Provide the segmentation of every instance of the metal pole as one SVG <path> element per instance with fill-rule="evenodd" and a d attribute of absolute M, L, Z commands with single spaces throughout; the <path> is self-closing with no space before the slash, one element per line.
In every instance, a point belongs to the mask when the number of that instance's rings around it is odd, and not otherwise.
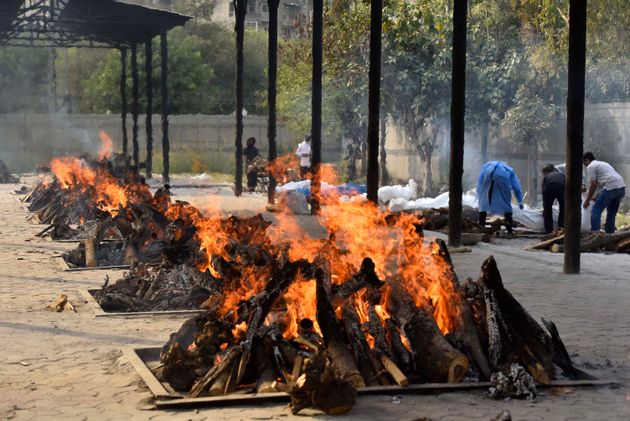
<path fill-rule="evenodd" d="M 380 99 L 381 57 L 382 6 L 382 0 L 371 0 L 370 43 L 369 81 L 368 96 L 368 127 L 367 140 L 368 144 L 367 163 L 367 198 L 373 202 L 378 204 L 379 170 L 378 156 L 379 148 Z"/>
<path fill-rule="evenodd" d="M 153 70 L 153 63 L 152 40 L 149 38 L 145 43 L 145 62 L 146 84 L 146 97 L 147 101 L 146 108 L 146 118 L 145 122 L 146 134 L 146 158 L 145 162 L 146 172 L 146 176 L 148 179 L 152 178 L 152 165 L 153 143 L 152 113 L 153 103 L 153 82 L 152 78 Z"/>
<path fill-rule="evenodd" d="M 235 25 L 236 39 L 236 66 L 235 85 L 236 107 L 235 113 L 236 117 L 235 159 L 236 160 L 235 177 L 235 195 L 239 197 L 242 193 L 243 159 L 243 149 L 242 145 L 243 129 L 243 71 L 244 59 L 243 55 L 244 45 L 244 27 L 247 5 L 247 0 L 234 0 L 235 15 L 236 21 Z"/>
<path fill-rule="evenodd" d="M 452 246 L 460 246 L 462 229 L 462 197 L 463 189 L 462 184 L 465 134 L 465 90 L 466 68 L 466 38 L 467 16 L 467 0 L 455 0 L 453 14 L 452 78 L 451 121 L 451 134 L 449 180 L 449 194 L 448 243 Z"/>
<path fill-rule="evenodd" d="M 268 144 L 269 148 L 268 153 L 268 159 L 269 163 L 273 162 L 277 157 L 276 132 L 276 106 L 277 84 L 277 59 L 278 37 L 278 12 L 279 0 L 268 0 L 269 16 L 268 39 Z M 275 191 L 276 181 L 270 173 L 269 175 L 268 198 L 268 204 L 275 204 Z"/>
<path fill-rule="evenodd" d="M 312 149 L 311 172 L 312 170 L 311 189 L 311 214 L 318 214 L 320 209 L 321 170 L 320 172 L 321 160 L 321 147 L 322 135 L 321 131 L 322 117 L 322 49 L 323 17 L 323 0 L 313 0 L 313 22 L 312 45 L 313 66 L 312 71 L 312 126 L 311 131 L 312 139 L 311 143 Z"/>
<path fill-rule="evenodd" d="M 170 146 L 168 132 L 169 128 L 168 113 L 168 51 L 167 34 L 164 30 L 160 35 L 161 72 L 161 92 L 162 144 L 163 166 L 163 182 L 168 183 L 170 179 L 169 171 L 170 167 L 169 158 Z"/>
<path fill-rule="evenodd" d="M 139 102 L 139 81 L 137 57 L 137 46 L 135 43 L 131 45 L 131 62 L 132 84 L 132 118 L 133 122 L 132 135 L 132 144 L 133 148 L 132 155 L 134 164 L 137 168 L 139 163 L 138 128 Z"/>
<path fill-rule="evenodd" d="M 128 153 L 128 146 L 127 123 L 127 107 L 128 109 L 126 86 L 126 77 L 127 49 L 123 47 L 120 49 L 121 57 L 120 91 L 121 101 L 121 117 L 122 139 L 122 153 L 126 163 L 127 163 Z"/>
<path fill-rule="evenodd" d="M 565 202 L 564 273 L 571 274 L 580 274 L 580 246 L 582 166 L 583 142 L 585 79 L 586 29 L 586 20 L 587 4 L 586 0 L 571 0 L 569 14 L 569 42 L 567 112 L 567 141 L 566 146 L 567 160 L 565 192 Z"/>

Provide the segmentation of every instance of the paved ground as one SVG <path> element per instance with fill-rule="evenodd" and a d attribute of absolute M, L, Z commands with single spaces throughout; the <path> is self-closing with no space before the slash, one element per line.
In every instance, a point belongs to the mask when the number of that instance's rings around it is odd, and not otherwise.
<path fill-rule="evenodd" d="M 106 273 L 115 281 L 121 272 L 62 272 L 54 257 L 73 245 L 54 243 L 33 237 L 42 227 L 26 222 L 24 209 L 9 192 L 18 186 L 0 185 L 0 390 L 0 419 L 67 420 L 153 420 L 286 419 L 293 418 L 283 405 L 176 411 L 145 410 L 150 393 L 120 351 L 124 346 L 161 346 L 184 319 L 95 319 L 78 291 L 100 285 Z M 453 255 L 460 277 L 477 277 L 482 260 L 492 253 L 496 257 L 507 287 L 535 317 L 545 316 L 555 321 L 568 348 L 579 366 L 602 378 L 615 378 L 630 384 L 630 257 L 626 255 L 584 255 L 583 273 L 577 277 L 562 274 L 562 256 L 539 252 L 524 252 L 521 240 L 503 240 L 497 244 L 476 246 L 472 253 Z M 535 403 L 519 401 L 491 401 L 482 392 L 445 394 L 436 396 L 407 396 L 397 399 L 387 396 L 361 397 L 347 419 L 444 420 L 480 419 L 488 421 L 507 409 L 518 420 L 626 420 L 630 419 L 630 388 L 613 390 L 563 389 L 544 392 Z M 228 198 L 223 196 L 222 207 L 229 210 L 240 209 L 256 210 L 264 208 L 264 197 Z M 60 293 L 68 294 L 78 313 L 51 313 L 44 308 Z M 200 203 L 217 204 L 217 196 L 204 194 Z"/>

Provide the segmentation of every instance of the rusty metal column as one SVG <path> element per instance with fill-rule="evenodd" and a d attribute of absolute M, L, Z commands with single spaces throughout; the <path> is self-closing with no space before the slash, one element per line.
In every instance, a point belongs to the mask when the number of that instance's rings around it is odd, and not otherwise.
<path fill-rule="evenodd" d="M 163 167 L 163 183 L 168 183 L 170 179 L 169 171 L 170 167 L 169 157 L 170 149 L 169 136 L 168 132 L 169 128 L 168 113 L 168 51 L 167 34 L 164 30 L 160 35 L 161 70 L 161 93 L 162 145 Z"/>
<path fill-rule="evenodd" d="M 146 136 L 146 155 L 145 166 L 147 179 L 152 178 L 152 165 L 153 143 L 152 111 L 153 107 L 153 63 L 152 40 L 149 38 L 145 43 L 145 62 L 146 84 L 146 98 L 147 102 L 146 107 L 146 118 L 145 122 Z"/>
<path fill-rule="evenodd" d="M 313 22 L 312 45 L 313 66 L 312 69 L 312 110 L 311 145 L 312 149 L 311 164 L 312 177 L 311 182 L 311 214 L 318 214 L 320 209 L 321 171 L 321 152 L 322 132 L 321 128 L 322 122 L 322 56 L 323 14 L 323 0 L 313 0 Z"/>
<path fill-rule="evenodd" d="M 131 62 L 132 84 L 132 118 L 133 122 L 132 135 L 132 144 L 133 148 L 132 155 L 134 164 L 138 169 L 139 159 L 138 132 L 139 100 L 139 81 L 137 57 L 137 46 L 135 43 L 131 45 Z"/>
<path fill-rule="evenodd" d="M 278 12 L 279 0 L 268 0 L 269 17 L 268 38 L 268 148 L 268 159 L 269 163 L 273 162 L 277 156 L 277 149 L 276 138 L 277 134 L 276 119 L 277 74 L 277 59 L 278 37 Z M 275 204 L 275 193 L 276 181 L 270 172 L 269 175 L 268 198 L 268 204 Z"/>
<path fill-rule="evenodd" d="M 462 184 L 465 134 L 465 90 L 466 68 L 466 38 L 467 16 L 467 0 L 455 0 L 453 14 L 452 76 L 451 119 L 451 135 L 449 177 L 449 196 L 448 243 L 452 246 L 460 246 L 462 229 L 462 197 L 463 189 Z"/>
<path fill-rule="evenodd" d="M 381 43 L 382 21 L 382 0 L 371 0 L 370 37 L 370 49 L 368 101 L 368 126 L 367 141 L 368 145 L 367 162 L 367 199 L 378 204 L 379 170 L 378 156 L 379 150 L 380 96 L 381 62 Z"/>
<path fill-rule="evenodd" d="M 585 77 L 586 32 L 586 19 L 587 4 L 586 0 L 571 0 L 569 14 L 569 41 L 567 111 L 567 139 L 566 148 L 567 160 L 565 192 L 565 215 L 564 222 L 565 226 L 564 249 L 564 272 L 568 274 L 580 274 L 581 193 L 582 177 L 583 132 L 584 118 Z"/>
<path fill-rule="evenodd" d="M 239 197 L 242 193 L 243 159 L 243 148 L 242 144 L 243 130 L 243 84 L 244 48 L 244 28 L 247 6 L 247 0 L 234 0 L 235 15 L 236 21 L 235 25 L 236 39 L 236 66 L 235 85 L 236 107 L 235 113 L 236 117 L 235 157 L 236 162 L 235 175 L 235 195 Z"/>
<path fill-rule="evenodd" d="M 128 145 L 127 122 L 127 107 L 128 109 L 126 86 L 126 75 L 127 49 L 124 47 L 120 49 L 121 57 L 120 91 L 121 101 L 121 115 L 122 137 L 122 150 L 123 156 L 125 160 L 125 165 L 127 164 L 128 152 Z"/>

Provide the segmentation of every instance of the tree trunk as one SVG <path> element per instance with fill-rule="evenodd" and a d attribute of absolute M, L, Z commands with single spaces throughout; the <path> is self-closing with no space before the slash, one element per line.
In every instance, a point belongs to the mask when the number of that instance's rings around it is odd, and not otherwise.
<path fill-rule="evenodd" d="M 386 148 L 387 120 L 385 116 L 381 116 L 380 121 L 380 166 L 381 180 L 380 184 L 383 186 L 389 184 L 389 174 L 387 168 L 387 155 Z"/>
<path fill-rule="evenodd" d="M 236 40 L 236 60 L 235 83 L 236 108 L 235 112 L 236 118 L 235 157 L 236 166 L 235 171 L 235 195 L 239 197 L 242 193 L 243 161 L 243 149 L 242 145 L 243 129 L 243 76 L 244 54 L 244 35 L 245 19 L 247 7 L 247 0 L 234 0 L 236 22 L 235 26 Z"/>
<path fill-rule="evenodd" d="M 268 39 L 268 142 L 269 146 L 268 155 L 268 162 L 271 163 L 277 158 L 276 135 L 276 107 L 277 85 L 277 60 L 278 38 L 278 12 L 279 0 L 268 0 L 269 16 Z M 269 171 L 268 204 L 275 204 L 275 193 L 276 181 Z"/>
<path fill-rule="evenodd" d="M 422 147 L 422 151 L 425 162 L 425 177 L 423 181 L 423 185 L 424 195 L 428 197 L 433 197 L 432 165 L 432 155 L 434 147 L 432 142 L 430 140 L 424 142 Z"/>
<path fill-rule="evenodd" d="M 369 96 L 368 111 L 368 126 L 367 141 L 368 145 L 367 162 L 367 198 L 373 202 L 378 204 L 379 170 L 378 163 L 379 141 L 380 99 L 381 53 L 382 9 L 382 0 L 371 0 L 370 39 L 369 87 L 368 96 Z"/>
<path fill-rule="evenodd" d="M 465 129 L 465 90 L 466 68 L 466 39 L 467 17 L 467 0 L 455 0 L 453 12 L 452 64 L 451 121 L 451 135 L 449 177 L 449 230 L 448 237 L 449 245 L 456 246 L 461 246 L 462 218 L 462 197 L 463 189 L 462 184 L 464 153 Z"/>
<path fill-rule="evenodd" d="M 568 274 L 580 274 L 580 254 L 581 206 L 582 163 L 583 145 L 585 77 L 586 31 L 586 13 L 587 5 L 586 0 L 570 0 L 569 5 L 569 49 L 568 72 L 567 115 L 567 142 L 566 146 L 567 160 L 565 192 L 565 237 L 564 272 Z"/>
<path fill-rule="evenodd" d="M 482 165 L 489 161 L 488 152 L 489 129 L 489 122 L 483 122 L 481 128 L 481 155 Z"/>

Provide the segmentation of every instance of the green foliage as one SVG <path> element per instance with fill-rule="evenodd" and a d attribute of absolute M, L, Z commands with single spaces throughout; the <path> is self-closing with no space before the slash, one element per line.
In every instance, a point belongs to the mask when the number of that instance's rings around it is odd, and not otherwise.
<path fill-rule="evenodd" d="M 32 49 L 12 47 L 2 47 L 0 51 L 0 113 L 4 113 L 20 111 L 43 112 L 48 111 L 52 103 L 49 73 L 52 61 L 51 51 L 42 49 Z"/>
<path fill-rule="evenodd" d="M 168 64 L 169 78 L 169 100 L 170 112 L 175 114 L 199 112 L 211 99 L 213 95 L 210 82 L 213 72 L 208 64 L 203 63 L 198 45 L 198 38 L 184 34 L 181 29 L 175 29 L 169 35 L 169 60 Z M 99 113 L 107 111 L 120 112 L 120 96 L 119 92 L 120 74 L 120 53 L 113 49 L 106 57 L 89 79 L 83 83 L 84 92 L 90 103 L 90 111 Z M 159 54 L 159 40 L 154 40 L 153 45 L 153 74 L 154 104 L 155 110 L 159 112 L 161 70 Z M 144 72 L 145 55 L 143 45 L 138 45 L 138 63 L 140 82 L 141 106 L 143 110 L 147 106 L 145 101 L 146 79 Z M 127 88 L 129 101 L 131 101 L 131 55 L 129 51 L 128 56 Z"/>

